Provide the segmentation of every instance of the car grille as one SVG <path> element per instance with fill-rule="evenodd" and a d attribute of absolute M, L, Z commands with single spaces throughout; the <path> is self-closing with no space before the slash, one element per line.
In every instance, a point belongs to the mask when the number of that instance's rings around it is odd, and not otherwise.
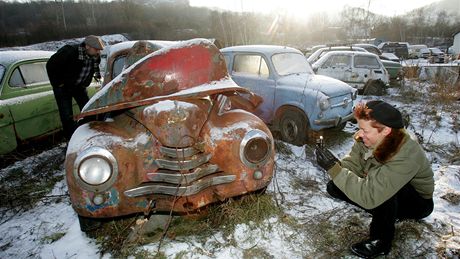
<path fill-rule="evenodd" d="M 221 173 L 218 166 L 210 163 L 211 154 L 201 152 L 192 147 L 184 148 L 175 148 L 161 147 L 160 150 L 162 157 L 155 160 L 159 168 L 156 172 L 147 174 L 148 182 L 124 192 L 127 197 L 135 197 L 147 195 L 161 194 L 179 196 L 188 196 L 196 194 L 209 187 L 216 185 L 234 182 L 237 176 L 233 175 L 222 175 L 204 178 L 206 176 L 214 174 Z"/>

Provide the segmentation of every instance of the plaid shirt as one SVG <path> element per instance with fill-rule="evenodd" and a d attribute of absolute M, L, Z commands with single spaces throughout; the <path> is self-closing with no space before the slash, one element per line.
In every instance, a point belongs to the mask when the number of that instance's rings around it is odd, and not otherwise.
<path fill-rule="evenodd" d="M 78 59 L 82 61 L 83 62 L 83 66 L 78 78 L 75 84 L 78 85 L 85 81 L 87 78 L 91 76 L 90 74 L 92 66 L 94 69 L 94 73 L 95 77 L 100 78 L 100 76 L 99 67 L 97 62 L 97 57 L 92 57 L 88 55 L 87 55 L 85 47 L 80 45 L 78 48 L 79 56 L 78 54 Z"/>

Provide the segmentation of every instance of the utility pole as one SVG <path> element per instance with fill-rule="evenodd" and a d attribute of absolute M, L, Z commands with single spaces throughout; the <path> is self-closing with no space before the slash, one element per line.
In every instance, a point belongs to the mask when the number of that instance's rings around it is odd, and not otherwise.
<path fill-rule="evenodd" d="M 62 18 L 64 29 L 66 32 L 67 30 L 67 29 L 65 17 L 64 8 L 64 3 L 63 5 L 64 0 L 61 0 L 61 8 Z M 58 0 L 56 0 L 57 3 Z"/>

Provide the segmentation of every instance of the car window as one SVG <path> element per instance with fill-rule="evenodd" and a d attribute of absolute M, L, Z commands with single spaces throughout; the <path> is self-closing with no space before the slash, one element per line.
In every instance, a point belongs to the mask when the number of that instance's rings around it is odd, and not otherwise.
<path fill-rule="evenodd" d="M 226 63 L 226 68 L 228 65 L 229 63 L 230 65 L 230 57 L 227 55 L 223 55 Z"/>
<path fill-rule="evenodd" d="M 3 79 L 6 69 L 3 65 L 0 65 L 0 84 L 3 80 Z"/>
<path fill-rule="evenodd" d="M 35 63 L 25 64 L 19 66 L 15 68 L 10 79 L 9 84 L 12 87 L 21 87 L 28 86 L 28 87 L 40 84 L 48 83 L 49 81 L 48 76 L 46 70 L 46 62 L 39 62 Z"/>
<path fill-rule="evenodd" d="M 124 67 L 126 56 L 118 56 L 113 63 L 112 70 L 112 78 L 114 78 L 119 75 L 122 71 Z"/>
<path fill-rule="evenodd" d="M 310 65 L 302 54 L 294 53 L 279 53 L 281 54 L 276 54 L 272 56 L 272 61 L 275 69 L 278 74 L 282 76 L 291 74 L 300 73 L 308 73 L 313 74 L 313 71 Z"/>
<path fill-rule="evenodd" d="M 380 64 L 378 62 L 376 57 L 364 56 L 355 56 L 354 59 L 354 66 L 357 68 L 371 68 L 373 69 L 378 68 L 376 69 L 380 68 Z"/>
<path fill-rule="evenodd" d="M 351 56 L 347 55 L 332 55 L 323 63 L 322 68 L 333 67 L 351 67 Z"/>
<path fill-rule="evenodd" d="M 268 78 L 269 74 L 268 66 L 262 56 L 258 55 L 250 54 L 239 54 L 234 57 L 234 62 L 232 70 L 232 74 L 240 75 L 253 76 L 265 78 Z"/>

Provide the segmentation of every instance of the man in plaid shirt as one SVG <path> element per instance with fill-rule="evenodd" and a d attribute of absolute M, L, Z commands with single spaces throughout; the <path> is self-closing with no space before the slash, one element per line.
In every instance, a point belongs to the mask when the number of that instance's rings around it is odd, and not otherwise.
<path fill-rule="evenodd" d="M 104 44 L 100 38 L 89 34 L 81 44 L 73 45 L 66 45 L 59 49 L 49 60 L 46 65 L 48 74 L 53 90 L 58 107 L 64 132 L 66 138 L 69 140 L 77 126 L 73 119 L 72 98 L 74 98 L 81 110 L 89 99 L 86 88 L 90 85 L 93 77 L 99 80 L 101 77 L 99 69 L 100 59 L 100 51 L 104 48 Z"/>

